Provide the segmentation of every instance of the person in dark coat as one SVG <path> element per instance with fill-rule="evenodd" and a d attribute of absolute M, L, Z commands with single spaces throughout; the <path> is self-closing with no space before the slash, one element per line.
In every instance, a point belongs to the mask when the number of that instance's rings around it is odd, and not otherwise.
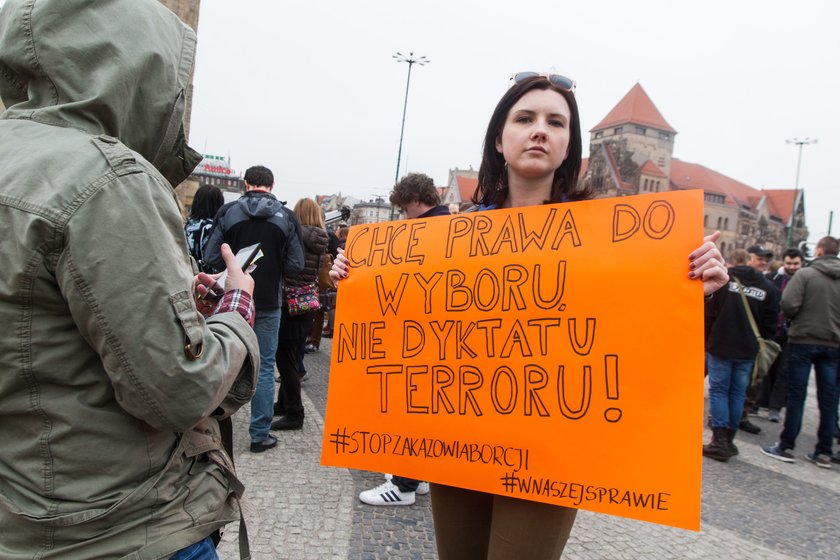
<path fill-rule="evenodd" d="M 301 373 L 299 369 L 300 358 L 303 356 L 305 343 L 312 326 L 315 312 L 313 311 L 298 315 L 290 314 L 287 298 L 284 293 L 276 358 L 276 363 L 280 376 L 280 387 L 274 413 L 282 416 L 271 424 L 271 430 L 293 430 L 303 428 L 304 410 L 301 398 Z M 328 239 L 321 210 L 314 200 L 306 198 L 298 201 L 293 211 L 299 220 L 304 251 L 304 265 L 301 271 L 285 275 L 285 287 L 301 287 L 318 283 L 319 277 L 320 262 L 327 249 Z"/>
<path fill-rule="evenodd" d="M 759 271 L 748 265 L 749 255 L 745 250 L 735 250 L 729 259 L 733 265 L 728 271 L 731 280 L 715 292 L 707 309 L 708 334 L 706 347 L 707 353 L 706 360 L 709 379 L 709 397 L 713 434 L 711 442 L 703 447 L 703 455 L 724 462 L 739 452 L 733 442 L 741 421 L 746 392 L 751 380 L 754 363 L 759 347 L 748 316 L 741 293 L 745 296 L 751 313 L 763 338 L 771 338 L 774 333 L 779 310 L 778 292 L 769 280 Z"/>

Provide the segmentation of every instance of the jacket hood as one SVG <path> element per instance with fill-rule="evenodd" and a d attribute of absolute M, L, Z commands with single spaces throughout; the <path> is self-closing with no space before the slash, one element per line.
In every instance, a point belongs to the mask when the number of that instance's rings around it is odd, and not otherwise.
<path fill-rule="evenodd" d="M 730 277 L 737 277 L 744 285 L 751 286 L 757 286 L 763 283 L 767 279 L 763 274 L 751 267 L 746 265 L 729 268 L 729 273 Z"/>
<path fill-rule="evenodd" d="M 840 259 L 833 256 L 825 256 L 821 257 L 818 257 L 813 260 L 809 266 L 809 268 L 813 268 L 835 280 L 840 279 Z"/>
<path fill-rule="evenodd" d="M 267 192 L 257 191 L 249 191 L 237 200 L 237 204 L 241 207 L 242 211 L 250 218 L 267 219 L 281 211 L 284 206 L 283 203 L 276 199 L 273 194 Z"/>
<path fill-rule="evenodd" d="M 186 170 L 185 178 L 201 158 L 185 144 L 182 122 L 185 105 L 185 97 L 195 53 L 196 37 L 192 30 L 156 0 L 7 0 L 0 12 L 0 96 L 7 108 L 0 119 L 28 119 L 50 125 L 80 129 L 90 134 L 112 136 L 147 159 L 172 182 Z"/>

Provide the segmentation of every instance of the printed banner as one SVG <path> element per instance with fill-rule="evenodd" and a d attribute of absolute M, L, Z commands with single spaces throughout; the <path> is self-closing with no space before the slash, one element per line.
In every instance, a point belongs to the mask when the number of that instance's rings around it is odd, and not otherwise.
<path fill-rule="evenodd" d="M 422 480 L 699 530 L 703 394 L 703 302 L 701 282 L 689 280 L 689 254 L 702 243 L 703 192 L 683 191 L 356 226 L 351 229 L 346 248 L 352 272 L 340 283 L 321 461 L 325 465 L 393 473 Z"/>

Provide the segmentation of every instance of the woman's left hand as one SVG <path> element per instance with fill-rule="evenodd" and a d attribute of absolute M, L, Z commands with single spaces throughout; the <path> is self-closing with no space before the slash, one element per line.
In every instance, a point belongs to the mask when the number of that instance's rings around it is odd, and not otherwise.
<path fill-rule="evenodd" d="M 703 238 L 703 244 L 689 255 L 690 265 L 689 277 L 693 279 L 699 279 L 703 281 L 704 295 L 708 296 L 726 284 L 730 279 L 722 257 L 715 243 L 721 234 L 719 230 Z"/>

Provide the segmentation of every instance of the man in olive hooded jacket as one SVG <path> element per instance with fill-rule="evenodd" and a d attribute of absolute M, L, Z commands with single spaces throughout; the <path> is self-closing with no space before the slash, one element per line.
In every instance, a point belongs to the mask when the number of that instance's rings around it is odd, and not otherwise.
<path fill-rule="evenodd" d="M 196 309 L 193 274 L 172 186 L 185 179 L 199 159 L 185 144 L 182 123 L 184 96 L 195 52 L 195 34 L 156 0 L 6 0 L 0 15 L 0 95 L 7 109 L 0 117 L 0 473 L 0 559 L 111 558 L 158 559 L 203 543 L 221 526 L 240 519 L 237 498 L 242 488 L 221 445 L 217 419 L 229 416 L 252 396 L 258 362 L 258 346 L 249 322 L 254 314 L 248 277 L 231 268 L 227 294 L 207 321 Z"/>
<path fill-rule="evenodd" d="M 783 430 L 776 445 L 761 448 L 764 454 L 784 462 L 795 462 L 793 450 L 801 428 L 810 373 L 812 367 L 816 377 L 818 407 L 820 415 L 816 447 L 806 458 L 821 468 L 832 468 L 832 442 L 836 428 L 838 397 L 838 365 L 840 361 L 840 258 L 840 241 L 827 235 L 817 242 L 814 261 L 796 273 L 787 285 L 782 297 L 781 307 L 785 317 L 791 321 L 788 336 L 790 351 L 788 366 L 787 410 Z"/>

